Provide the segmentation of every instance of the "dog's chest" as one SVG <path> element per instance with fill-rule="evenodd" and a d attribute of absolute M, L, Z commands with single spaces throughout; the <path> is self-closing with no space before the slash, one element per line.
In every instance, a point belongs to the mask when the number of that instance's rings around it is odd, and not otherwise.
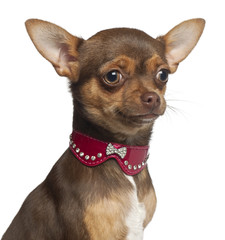
<path fill-rule="evenodd" d="M 84 213 L 84 222 L 90 236 L 90 240 L 103 240 L 107 239 L 114 240 L 143 240 L 143 231 L 144 229 L 151 219 L 155 209 L 155 198 L 154 189 L 152 185 L 150 177 L 146 167 L 139 175 L 133 176 L 129 176 L 118 171 L 119 177 L 111 174 L 113 167 L 117 166 L 115 162 L 109 162 L 102 166 L 104 170 L 99 167 L 101 175 L 104 174 L 104 181 L 99 184 L 92 185 L 92 187 L 88 193 L 88 199 L 92 200 L 88 203 Z M 102 223 L 96 228 L 96 223 L 98 222 Z M 107 167 L 110 167 L 108 172 Z"/>
<path fill-rule="evenodd" d="M 143 228 L 145 217 L 146 219 L 146 211 L 144 203 L 139 202 L 137 192 L 137 187 L 133 178 L 134 177 L 128 176 L 126 176 L 133 186 L 133 189 L 130 195 L 130 197 L 129 201 L 130 207 L 126 217 L 126 225 L 128 229 L 127 240 L 142 240 L 143 238 L 143 232 L 144 226 Z"/>

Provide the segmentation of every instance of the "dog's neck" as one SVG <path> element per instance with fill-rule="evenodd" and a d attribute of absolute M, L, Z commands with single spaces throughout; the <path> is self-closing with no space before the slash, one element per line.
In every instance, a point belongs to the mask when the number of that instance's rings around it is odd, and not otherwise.
<path fill-rule="evenodd" d="M 78 111 L 74 107 L 73 125 L 73 129 L 78 131 L 89 136 L 105 142 L 113 142 L 126 145 L 135 146 L 144 146 L 149 145 L 149 143 L 152 131 L 153 124 L 151 125 L 146 129 L 146 128 L 139 131 L 134 135 L 128 136 L 122 133 L 113 133 L 106 129 L 95 124 L 84 117 L 83 114 Z"/>

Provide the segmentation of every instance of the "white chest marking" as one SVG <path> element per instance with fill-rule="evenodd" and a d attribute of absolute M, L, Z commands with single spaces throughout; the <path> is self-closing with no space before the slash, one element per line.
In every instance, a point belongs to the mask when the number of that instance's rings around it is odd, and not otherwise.
<path fill-rule="evenodd" d="M 128 231 L 127 240 L 143 240 L 143 223 L 145 219 L 146 215 L 146 211 L 145 208 L 144 203 L 140 203 L 137 196 L 137 188 L 134 180 L 132 176 L 127 176 L 126 174 L 127 179 L 131 182 L 134 188 L 130 195 L 130 200 L 131 206 L 130 210 L 127 215 L 126 220 L 126 224 L 128 228 Z"/>

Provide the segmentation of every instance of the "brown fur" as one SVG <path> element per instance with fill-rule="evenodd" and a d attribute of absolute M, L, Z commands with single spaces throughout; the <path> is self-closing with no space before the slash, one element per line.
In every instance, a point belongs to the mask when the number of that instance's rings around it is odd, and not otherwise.
<path fill-rule="evenodd" d="M 143 32 L 135 29 L 119 28 L 102 31 L 87 40 L 77 38 L 58 26 L 41 20 L 30 20 L 26 22 L 28 32 L 34 44 L 42 56 L 51 62 L 58 74 L 69 78 L 74 107 L 73 129 L 103 141 L 139 146 L 148 145 L 155 118 L 163 114 L 166 108 L 166 102 L 164 98 L 167 83 L 158 77 L 163 68 L 173 73 L 179 64 L 190 52 L 197 42 L 202 32 L 204 25 L 204 21 L 200 19 L 186 21 L 179 25 L 164 36 L 154 39 Z M 52 169 L 46 179 L 27 197 L 20 210 L 3 236 L 2 240 L 92 240 L 132 240 L 127 238 L 130 226 L 126 226 L 126 218 L 133 204 L 130 197 L 135 188 L 124 174 L 115 160 L 111 159 L 97 167 L 91 168 L 82 165 L 74 156 L 68 148 Z M 137 190 L 137 195 L 139 202 L 144 204 L 146 213 L 142 228 L 145 228 L 152 218 L 156 205 L 156 196 L 147 167 L 143 171 L 133 177 Z M 106 75 L 111 71 L 117 71 L 119 82 L 111 83 L 106 81 Z M 190 41 L 181 41 L 184 34 L 190 36 Z M 139 236 L 136 240 L 141 240 Z"/>

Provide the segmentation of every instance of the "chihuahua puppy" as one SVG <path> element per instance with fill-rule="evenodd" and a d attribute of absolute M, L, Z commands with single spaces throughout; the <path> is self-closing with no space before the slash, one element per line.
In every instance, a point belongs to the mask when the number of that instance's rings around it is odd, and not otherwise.
<path fill-rule="evenodd" d="M 41 20 L 31 19 L 26 22 L 26 28 L 31 39 L 40 54 L 52 64 L 58 74 L 69 78 L 74 108 L 73 127 L 69 147 L 54 166 L 47 177 L 26 199 L 2 239 L 8 240 L 143 240 L 143 231 L 152 218 L 156 205 L 156 196 L 147 167 L 148 149 L 149 141 L 155 120 L 165 112 L 166 102 L 164 98 L 168 76 L 176 71 L 179 63 L 187 57 L 197 43 L 203 31 L 205 23 L 204 19 L 193 19 L 183 22 L 175 27 L 166 34 L 155 39 L 143 32 L 135 29 L 123 28 L 110 29 L 99 32 L 87 40 L 75 37 L 57 25 Z"/>

